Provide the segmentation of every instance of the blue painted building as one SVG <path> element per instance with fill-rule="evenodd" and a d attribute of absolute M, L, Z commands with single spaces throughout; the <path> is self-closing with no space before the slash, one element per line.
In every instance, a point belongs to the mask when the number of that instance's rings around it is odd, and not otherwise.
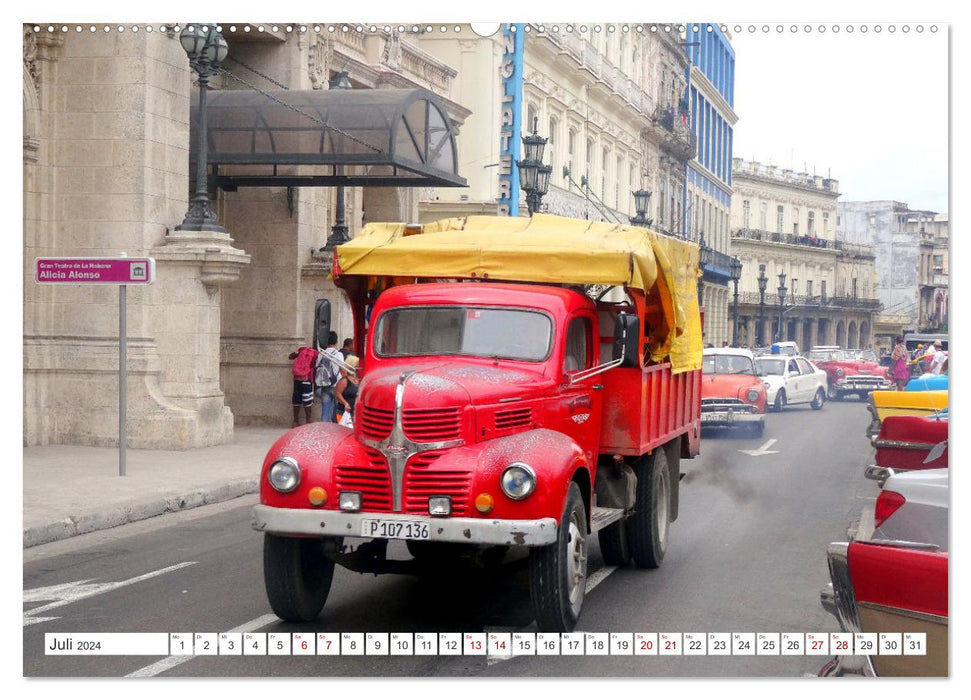
<path fill-rule="evenodd" d="M 732 176 L 733 128 L 738 119 L 734 110 L 735 55 L 728 35 L 713 23 L 687 23 L 685 35 L 685 49 L 690 60 L 687 72 L 687 88 L 681 108 L 691 114 L 691 128 L 697 145 L 695 158 L 687 163 L 683 229 L 689 239 L 704 243 L 714 251 L 711 262 L 704 267 L 702 300 L 705 311 L 705 342 L 717 346 L 733 338 L 728 310 L 730 299 L 729 288 L 730 278 L 729 259 Z"/>

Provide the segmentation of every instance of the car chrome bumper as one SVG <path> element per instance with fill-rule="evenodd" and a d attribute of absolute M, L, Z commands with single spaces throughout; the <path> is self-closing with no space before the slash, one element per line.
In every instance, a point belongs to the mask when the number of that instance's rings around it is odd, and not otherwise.
<path fill-rule="evenodd" d="M 730 410 L 723 411 L 701 411 L 701 426 L 712 425 L 731 425 L 739 423 L 764 423 L 766 415 L 758 413 L 742 412 Z"/>
<path fill-rule="evenodd" d="M 467 518 L 442 518 L 408 514 L 346 512 L 333 510 L 277 508 L 258 504 L 252 511 L 252 525 L 255 530 L 278 535 L 333 537 L 361 537 L 362 523 L 365 519 L 395 520 L 426 523 L 429 528 L 429 542 L 457 542 L 473 544 L 543 546 L 556 542 L 558 523 L 553 517 L 533 520 L 511 520 Z"/>
<path fill-rule="evenodd" d="M 835 390 L 845 392 L 865 391 L 888 390 L 892 385 L 889 381 L 885 382 L 877 383 L 861 381 L 847 380 L 835 384 Z"/>

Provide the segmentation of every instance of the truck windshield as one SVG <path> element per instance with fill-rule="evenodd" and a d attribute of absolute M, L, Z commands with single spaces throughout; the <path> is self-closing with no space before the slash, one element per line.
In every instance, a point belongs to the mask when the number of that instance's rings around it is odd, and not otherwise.
<path fill-rule="evenodd" d="M 384 357 L 439 355 L 462 355 L 534 361 L 544 361 L 551 353 L 552 323 L 549 317 L 540 312 L 517 309 L 450 306 L 446 307 L 402 307 L 384 312 L 379 319 L 374 336 L 374 349 L 377 355 Z"/>

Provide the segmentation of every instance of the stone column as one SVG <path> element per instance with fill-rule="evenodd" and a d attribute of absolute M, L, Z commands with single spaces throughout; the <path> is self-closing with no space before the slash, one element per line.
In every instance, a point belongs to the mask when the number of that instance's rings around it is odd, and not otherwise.
<path fill-rule="evenodd" d="M 220 236 L 167 233 L 181 222 L 188 208 L 189 100 L 191 81 L 187 58 L 175 34 L 122 32 L 65 34 L 56 59 L 56 70 L 46 71 L 37 84 L 41 92 L 38 149 L 51 174 L 49 185 L 30 205 L 38 212 L 25 227 L 24 267 L 37 256 L 115 257 L 123 252 L 132 257 L 149 256 L 156 258 L 156 283 L 127 290 L 128 377 L 127 428 L 130 447 L 178 449 L 218 444 L 231 439 L 233 422 L 219 387 L 220 290 L 250 259 L 225 233 Z M 25 444 L 65 444 L 116 445 L 118 434 L 118 288 L 28 284 L 24 285 Z"/>

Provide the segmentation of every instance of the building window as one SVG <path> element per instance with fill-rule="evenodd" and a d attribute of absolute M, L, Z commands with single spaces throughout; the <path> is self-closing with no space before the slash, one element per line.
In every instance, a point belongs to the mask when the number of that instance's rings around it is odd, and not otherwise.
<path fill-rule="evenodd" d="M 767 230 L 767 203 L 761 201 L 760 206 L 760 229 L 764 231 Z"/>
<path fill-rule="evenodd" d="M 813 280 L 807 280 L 807 284 L 806 295 L 811 298 L 813 294 Z"/>
<path fill-rule="evenodd" d="M 588 188 L 591 177 L 591 170 L 594 164 L 594 140 L 588 137 L 587 143 L 586 154 L 585 171 L 587 176 Z"/>
<path fill-rule="evenodd" d="M 822 235 L 825 236 L 828 234 L 829 228 L 829 213 L 824 211 L 822 219 L 823 221 L 822 227 L 823 225 Z"/>
<path fill-rule="evenodd" d="M 807 235 L 814 236 L 815 232 L 815 226 L 814 228 L 815 220 L 815 212 L 811 211 L 808 214 L 807 231 Z"/>
<path fill-rule="evenodd" d="M 751 228 L 750 223 L 750 201 L 744 199 L 743 204 L 743 227 L 747 229 Z"/>
<path fill-rule="evenodd" d="M 777 233 L 783 233 L 783 219 L 784 209 L 783 205 L 778 205 L 777 208 L 777 227 L 776 225 Z"/>
<path fill-rule="evenodd" d="M 601 171 L 601 197 L 606 204 L 607 194 L 607 187 L 608 181 L 610 149 L 605 147 L 602 152 Z"/>
<path fill-rule="evenodd" d="M 857 285 L 858 283 L 857 278 L 853 278 L 852 281 L 852 297 L 855 298 L 858 296 L 858 289 Z"/>
<path fill-rule="evenodd" d="M 826 280 L 822 280 L 821 283 L 821 295 L 822 301 L 825 301 L 827 297 L 827 284 Z"/>

